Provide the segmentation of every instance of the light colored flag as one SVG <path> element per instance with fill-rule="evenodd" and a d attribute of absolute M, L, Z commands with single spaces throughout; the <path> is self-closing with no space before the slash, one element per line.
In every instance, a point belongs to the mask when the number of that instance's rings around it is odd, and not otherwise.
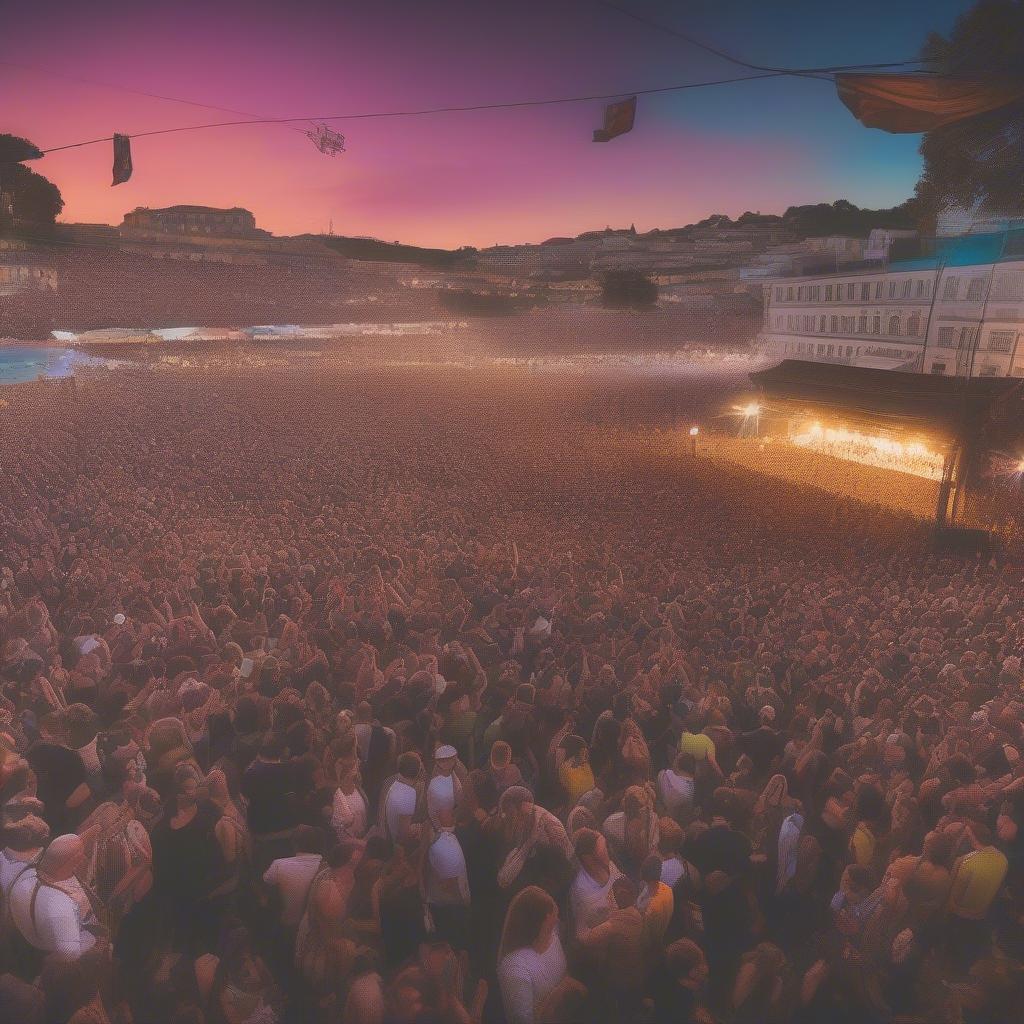
<path fill-rule="evenodd" d="M 525 627 L 517 627 L 514 632 L 512 651 L 513 655 L 524 652 L 525 647 Z"/>

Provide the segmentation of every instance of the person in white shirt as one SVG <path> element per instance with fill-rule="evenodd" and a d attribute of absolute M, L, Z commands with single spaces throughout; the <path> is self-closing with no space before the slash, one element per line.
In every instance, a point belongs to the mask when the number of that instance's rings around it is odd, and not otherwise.
<path fill-rule="evenodd" d="M 399 774 L 385 786 L 385 794 L 382 801 L 382 824 L 388 838 L 396 842 L 403 836 L 416 815 L 422 783 L 423 764 L 418 754 L 408 751 L 399 758 Z"/>
<path fill-rule="evenodd" d="M 454 818 L 451 811 L 440 812 L 438 828 L 428 851 L 426 870 L 426 891 L 427 901 L 438 937 L 448 942 L 456 950 L 467 950 L 469 942 L 469 906 L 471 896 L 465 857 L 460 843 L 454 832 Z"/>
<path fill-rule="evenodd" d="M 97 937 L 87 927 L 91 916 L 84 909 L 75 873 L 86 865 L 82 840 L 76 835 L 64 835 L 53 840 L 40 859 L 38 866 L 27 869 L 13 883 L 10 898 L 11 918 L 27 943 L 56 960 L 75 961 L 95 946 Z"/>
<path fill-rule="evenodd" d="M 621 873 L 610 857 L 605 837 L 594 829 L 584 828 L 577 832 L 574 841 L 575 852 L 580 867 L 570 887 L 569 897 L 575 935 L 581 941 L 590 930 L 603 922 L 610 916 L 612 908 L 610 901 L 612 886 Z"/>
<path fill-rule="evenodd" d="M 295 854 L 290 857 L 274 859 L 263 876 L 263 881 L 278 893 L 280 906 L 280 923 L 294 936 L 305 910 L 310 885 L 323 863 L 323 838 L 320 832 L 308 826 L 298 826 L 294 838 Z"/>
<path fill-rule="evenodd" d="M 659 798 L 669 816 L 677 819 L 692 810 L 694 797 L 694 773 L 696 766 L 694 758 L 691 754 L 680 752 L 675 759 L 673 768 L 667 768 L 659 772 L 657 778 L 657 790 Z"/>
<path fill-rule="evenodd" d="M 4 829 L 5 845 L 0 851 L 0 898 L 6 900 L 9 896 L 12 885 L 20 874 L 37 863 L 51 834 L 49 828 L 43 820 L 35 815 L 28 815 L 17 822 L 9 825 Z"/>
<path fill-rule="evenodd" d="M 453 814 L 461 796 L 462 785 L 455 773 L 457 762 L 457 750 L 451 745 L 438 746 L 434 756 L 434 775 L 427 788 L 427 810 L 430 822 L 436 829 L 441 816 Z"/>
<path fill-rule="evenodd" d="M 498 957 L 498 978 L 508 1024 L 536 1024 L 544 1018 L 545 1006 L 569 980 L 565 956 L 558 932 L 558 908 L 549 895 L 537 886 L 528 886 L 513 899 L 507 912 Z"/>
<path fill-rule="evenodd" d="M 333 798 L 331 814 L 331 824 L 339 843 L 355 839 L 360 840 L 366 837 L 368 821 L 368 799 L 359 784 L 359 776 L 357 767 L 353 765 L 344 769 L 339 777 L 339 784 Z"/>

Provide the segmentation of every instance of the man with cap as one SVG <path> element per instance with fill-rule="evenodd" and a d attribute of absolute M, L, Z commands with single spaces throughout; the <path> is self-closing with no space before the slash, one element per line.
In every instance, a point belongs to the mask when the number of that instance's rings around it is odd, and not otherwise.
<path fill-rule="evenodd" d="M 437 829 L 442 816 L 454 817 L 455 809 L 460 799 L 462 791 L 462 784 L 455 772 L 457 761 L 456 747 L 445 744 L 436 748 L 434 755 L 434 773 L 427 790 L 427 811 L 432 826 Z"/>
<path fill-rule="evenodd" d="M 37 866 L 28 868 L 15 880 L 11 889 L 10 906 L 13 920 L 18 930 L 29 945 L 57 961 L 75 961 L 94 947 L 97 939 L 94 933 L 96 922 L 76 874 L 85 864 L 84 846 L 79 836 L 71 834 L 56 837 L 42 855 Z"/>

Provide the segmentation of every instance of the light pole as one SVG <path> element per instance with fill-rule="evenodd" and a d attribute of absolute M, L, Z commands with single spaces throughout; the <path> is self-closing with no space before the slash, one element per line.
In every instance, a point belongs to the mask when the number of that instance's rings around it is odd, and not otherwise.
<path fill-rule="evenodd" d="M 691 456 L 696 458 L 697 454 L 697 440 L 699 433 L 699 428 L 695 425 L 689 429 L 689 434 L 691 445 Z"/>

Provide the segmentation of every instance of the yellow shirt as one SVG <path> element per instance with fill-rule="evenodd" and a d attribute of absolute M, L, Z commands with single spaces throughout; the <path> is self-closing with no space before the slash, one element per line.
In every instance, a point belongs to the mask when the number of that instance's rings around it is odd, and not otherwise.
<path fill-rule="evenodd" d="M 560 782 L 566 792 L 569 803 L 575 804 L 579 797 L 595 787 L 595 780 L 589 761 L 577 766 L 567 760 L 561 766 L 559 773 Z"/>
<path fill-rule="evenodd" d="M 961 858 L 954 870 L 953 883 L 949 901 L 949 912 L 964 918 L 977 920 L 985 917 L 1005 878 L 1008 867 L 1007 858 L 998 850 L 990 846 L 966 855 Z"/>
<path fill-rule="evenodd" d="M 644 919 L 645 937 L 648 949 L 660 949 L 666 932 L 674 911 L 674 895 L 672 889 L 664 883 L 658 881 L 654 886 L 654 891 L 648 903 L 643 912 Z"/>
<path fill-rule="evenodd" d="M 852 846 L 855 857 L 856 863 L 862 867 L 869 868 L 873 861 L 876 842 L 874 834 L 861 822 L 856 828 L 852 838 Z"/>
<path fill-rule="evenodd" d="M 692 755 L 696 761 L 704 761 L 708 756 L 715 757 L 715 744 L 709 737 L 701 733 L 696 734 L 684 731 L 681 735 L 679 743 L 679 751 Z"/>

